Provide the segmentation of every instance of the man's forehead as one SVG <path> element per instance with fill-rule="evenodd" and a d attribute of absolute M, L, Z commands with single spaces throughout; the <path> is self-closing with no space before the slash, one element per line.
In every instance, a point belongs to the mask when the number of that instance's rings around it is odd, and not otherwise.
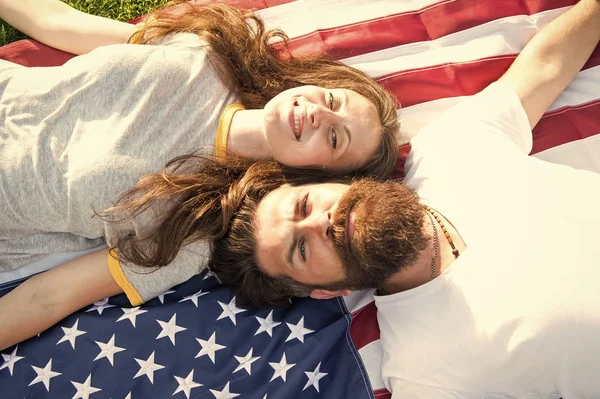
<path fill-rule="evenodd" d="M 293 235 L 294 202 L 295 196 L 293 190 L 283 190 L 277 194 L 275 191 L 268 195 L 275 194 L 270 197 L 265 197 L 261 205 L 263 205 L 258 214 L 257 227 L 257 258 L 260 268 L 269 275 L 279 275 L 286 266 L 285 253 Z"/>
<path fill-rule="evenodd" d="M 257 225 L 258 229 L 258 248 L 259 252 L 263 252 L 271 258 L 283 258 L 283 255 L 277 256 L 279 252 L 283 253 L 285 250 L 285 245 L 290 242 L 290 238 L 293 234 L 293 225 L 295 210 L 296 196 L 296 191 L 289 186 L 285 187 L 281 187 L 281 192 L 276 190 L 269 194 L 264 200 L 262 204 L 261 211 L 258 215 Z"/>

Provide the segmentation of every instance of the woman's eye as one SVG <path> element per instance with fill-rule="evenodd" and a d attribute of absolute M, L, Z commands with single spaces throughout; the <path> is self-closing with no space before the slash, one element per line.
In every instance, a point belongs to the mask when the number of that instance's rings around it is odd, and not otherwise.
<path fill-rule="evenodd" d="M 332 128 L 332 146 L 334 150 L 337 148 L 337 133 Z"/>
<path fill-rule="evenodd" d="M 307 209 L 308 195 L 307 193 L 303 199 L 301 207 L 302 211 L 302 214 L 305 218 L 307 215 Z"/>
<path fill-rule="evenodd" d="M 305 250 L 305 246 L 304 239 L 301 239 L 299 246 L 299 249 L 300 257 L 304 263 L 306 261 Z"/>
<path fill-rule="evenodd" d="M 333 110 L 334 106 L 334 98 L 332 93 L 330 91 L 330 97 L 329 101 L 330 109 Z"/>

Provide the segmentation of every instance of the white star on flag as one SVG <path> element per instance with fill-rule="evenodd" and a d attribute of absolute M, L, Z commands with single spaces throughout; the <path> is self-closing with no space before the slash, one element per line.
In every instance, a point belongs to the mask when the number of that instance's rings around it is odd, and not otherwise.
<path fill-rule="evenodd" d="M 267 317 L 263 318 L 256 316 L 255 317 L 259 323 L 260 325 L 255 334 L 254 333 L 255 336 L 263 332 L 265 332 L 270 336 L 272 337 L 273 329 L 277 326 L 281 324 L 281 322 L 279 322 L 273 321 L 273 310 L 271 310 Z"/>
<path fill-rule="evenodd" d="M 187 330 L 187 328 L 181 327 L 176 324 L 176 314 L 173 314 L 172 318 L 167 322 L 156 320 L 161 326 L 162 330 L 157 337 L 157 340 L 164 337 L 169 337 L 173 345 L 175 345 L 175 334 L 179 332 Z"/>
<path fill-rule="evenodd" d="M 215 352 L 222 349 L 227 347 L 216 343 L 216 332 L 214 332 L 208 340 L 197 339 L 198 343 L 201 345 L 201 349 L 195 357 L 196 358 L 200 357 L 204 355 L 208 355 L 211 360 L 212 360 L 213 364 L 216 364 L 215 359 Z"/>
<path fill-rule="evenodd" d="M 299 322 L 295 325 L 290 323 L 286 323 L 291 332 L 287 338 L 285 342 L 287 342 L 294 339 L 298 339 L 300 342 L 304 343 L 304 335 L 310 334 L 315 330 L 304 328 L 304 317 L 302 317 Z"/>
<path fill-rule="evenodd" d="M 183 302 L 189 300 L 193 302 L 196 307 L 198 307 L 198 298 L 202 296 L 206 295 L 210 292 L 202 292 L 202 290 L 201 290 L 196 293 L 190 296 L 187 296 L 180 300 L 179 302 Z"/>
<path fill-rule="evenodd" d="M 219 301 L 218 302 L 221 307 L 222 307 L 223 311 L 217 319 L 220 320 L 226 317 L 230 318 L 234 325 L 236 325 L 236 316 L 238 313 L 245 312 L 246 309 L 239 308 L 235 305 L 235 301 L 236 297 L 234 296 L 229 303 L 230 304 L 225 304 Z"/>
<path fill-rule="evenodd" d="M 24 359 L 24 357 L 18 356 L 16 355 L 18 348 L 18 344 L 14 349 L 10 355 L 2 354 L 3 359 L 4 363 L 0 366 L 0 371 L 6 368 L 8 369 L 12 377 L 14 369 L 14 364 L 18 361 L 22 359 Z"/>
<path fill-rule="evenodd" d="M 158 295 L 158 300 L 159 298 L 160 302 L 164 304 L 164 298 L 166 295 L 176 292 L 173 290 L 168 290 L 162 294 Z"/>
<path fill-rule="evenodd" d="M 173 396 L 179 392 L 184 392 L 187 398 L 189 399 L 190 395 L 191 389 L 202 386 L 202 384 L 194 382 L 193 379 L 194 370 L 193 369 L 185 379 L 181 377 L 175 376 L 174 377 L 177 381 L 178 387 L 173 394 Z"/>
<path fill-rule="evenodd" d="M 124 313 L 118 320 L 117 318 L 117 322 L 124 320 L 129 320 L 132 324 L 134 328 L 136 325 L 136 318 L 137 316 L 147 312 L 147 310 L 143 310 L 139 307 L 136 307 L 132 308 L 121 308 Z"/>
<path fill-rule="evenodd" d="M 91 386 L 91 373 L 87 378 L 84 383 L 80 383 L 72 381 L 71 382 L 77 390 L 76 394 L 74 395 L 72 399 L 89 399 L 90 395 L 96 392 L 101 391 L 101 389 L 97 388 Z"/>
<path fill-rule="evenodd" d="M 95 341 L 95 343 L 99 346 L 101 350 L 94 360 L 95 361 L 103 358 L 107 358 L 112 366 L 114 366 L 114 354 L 127 350 L 124 348 L 122 348 L 115 345 L 115 334 L 113 334 L 110 340 L 106 343 Z"/>
<path fill-rule="evenodd" d="M 210 388 L 211 394 L 212 392 L 216 399 L 232 399 L 238 396 L 240 396 L 240 394 L 230 392 L 229 389 L 230 382 L 228 382 L 225 386 L 223 390 L 221 391 L 211 389 Z"/>
<path fill-rule="evenodd" d="M 319 363 L 314 371 L 315 372 L 305 372 L 305 373 L 308 378 L 308 380 L 306 384 L 303 389 L 303 391 L 307 389 L 308 387 L 312 386 L 317 390 L 315 391 L 319 392 L 319 381 L 329 373 L 321 373 L 320 370 L 321 362 L 319 362 Z"/>
<path fill-rule="evenodd" d="M 155 363 L 154 360 L 155 353 L 154 350 L 146 361 L 134 358 L 139 365 L 140 369 L 134 377 L 134 379 L 139 377 L 145 374 L 153 385 L 153 378 L 154 372 L 165 367 Z"/>
<path fill-rule="evenodd" d="M 279 363 L 269 362 L 269 364 L 274 370 L 273 376 L 270 380 L 270 382 L 274 380 L 279 377 L 285 382 L 287 373 L 295 364 L 288 364 L 286 360 L 286 356 L 284 352 L 281 360 Z"/>
<path fill-rule="evenodd" d="M 233 373 L 234 373 L 242 369 L 245 369 L 250 376 L 251 374 L 251 367 L 252 363 L 261 358 L 260 357 L 254 357 L 252 356 L 253 350 L 253 348 L 251 348 L 246 356 L 242 357 L 236 356 L 234 356 L 235 358 L 239 363 L 238 367 L 235 369 Z"/>
<path fill-rule="evenodd" d="M 109 299 L 110 298 L 106 298 L 102 300 L 94 303 L 92 308 L 89 309 L 84 312 L 88 312 L 97 311 L 101 315 L 103 311 L 103 310 L 111 307 L 115 307 L 116 306 L 108 303 Z"/>
<path fill-rule="evenodd" d="M 57 343 L 57 345 L 63 342 L 69 341 L 71 344 L 73 349 L 75 349 L 75 345 L 76 339 L 79 336 L 86 334 L 86 332 L 81 330 L 78 330 L 78 323 L 79 319 L 77 319 L 77 320 L 71 328 L 63 327 L 61 327 L 64 333 L 64 335 Z"/>
<path fill-rule="evenodd" d="M 51 358 L 44 368 L 40 368 L 35 366 L 31 366 L 37 374 L 37 377 L 27 386 L 31 386 L 42 381 L 48 392 L 50 391 L 50 380 L 57 376 L 62 375 L 62 373 L 52 371 L 52 360 Z"/>

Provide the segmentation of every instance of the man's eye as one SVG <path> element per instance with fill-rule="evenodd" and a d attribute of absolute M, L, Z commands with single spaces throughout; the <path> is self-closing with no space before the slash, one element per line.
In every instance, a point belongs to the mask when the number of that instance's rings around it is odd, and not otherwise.
<path fill-rule="evenodd" d="M 330 91 L 330 97 L 329 101 L 330 109 L 333 110 L 334 106 L 334 98 L 332 93 Z"/>
<path fill-rule="evenodd" d="M 302 215 L 305 217 L 307 217 L 307 207 L 308 197 L 308 193 L 304 196 L 301 206 Z"/>
<path fill-rule="evenodd" d="M 306 261 L 305 250 L 305 246 L 304 239 L 301 239 L 299 246 L 299 249 L 300 257 L 304 263 Z"/>
<path fill-rule="evenodd" d="M 337 134 L 333 128 L 332 130 L 332 146 L 334 150 L 337 148 Z"/>

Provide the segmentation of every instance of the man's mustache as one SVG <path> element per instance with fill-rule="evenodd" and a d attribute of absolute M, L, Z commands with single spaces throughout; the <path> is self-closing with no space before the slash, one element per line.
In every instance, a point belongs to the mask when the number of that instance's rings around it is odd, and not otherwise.
<path fill-rule="evenodd" d="M 358 199 L 351 188 L 343 196 L 340 200 L 333 216 L 332 233 L 332 239 L 335 248 L 342 259 L 348 259 L 352 252 L 352 243 L 349 243 L 347 237 L 347 225 L 349 214 L 356 204 Z"/>

